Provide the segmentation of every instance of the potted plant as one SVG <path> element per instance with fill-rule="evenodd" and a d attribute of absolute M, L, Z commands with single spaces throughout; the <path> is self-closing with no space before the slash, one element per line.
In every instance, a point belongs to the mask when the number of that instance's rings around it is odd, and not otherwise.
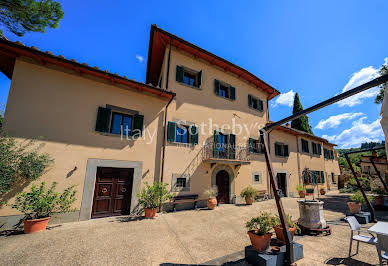
<path fill-rule="evenodd" d="M 240 196 L 244 198 L 245 198 L 246 204 L 251 206 L 254 201 L 255 197 L 257 194 L 257 190 L 252 187 L 253 186 L 249 186 L 247 187 L 241 191 Z"/>
<path fill-rule="evenodd" d="M 269 233 L 272 227 L 272 223 L 273 217 L 267 212 L 261 212 L 259 216 L 253 218 L 246 223 L 246 227 L 249 231 L 247 232 L 251 242 L 253 248 L 260 252 L 267 250 L 270 244 L 272 233 Z"/>
<path fill-rule="evenodd" d="M 286 243 L 285 238 L 283 231 L 283 228 L 281 224 L 280 218 L 277 216 L 275 217 L 273 217 L 272 223 L 274 231 L 275 231 L 277 240 L 280 242 L 284 244 Z M 295 232 L 300 233 L 301 231 L 298 225 L 292 220 L 292 216 L 291 216 L 288 214 L 286 214 L 286 221 L 288 225 L 290 234 L 293 240 Z"/>
<path fill-rule="evenodd" d="M 207 198 L 207 205 L 208 209 L 213 210 L 217 205 L 217 198 L 216 198 L 218 194 L 218 190 L 216 186 L 210 188 L 204 192 L 204 194 Z"/>
<path fill-rule="evenodd" d="M 137 194 L 138 200 L 140 205 L 144 208 L 145 214 L 145 218 L 154 218 L 156 215 L 157 208 L 162 205 L 162 204 L 173 196 L 167 189 L 167 184 L 158 182 L 154 182 L 152 186 L 145 182 L 145 187 L 142 188 L 141 192 Z"/>
<path fill-rule="evenodd" d="M 296 189 L 298 193 L 300 198 L 305 198 L 305 190 L 303 186 L 304 185 L 299 185 L 299 183 L 296 187 Z"/>
<path fill-rule="evenodd" d="M 17 194 L 14 204 L 11 205 L 12 208 L 16 209 L 24 214 L 23 222 L 24 224 L 24 232 L 27 233 L 39 232 L 45 230 L 49 221 L 50 221 L 52 215 L 72 211 L 71 207 L 76 199 L 76 191 L 73 186 L 68 187 L 61 193 L 55 191 L 57 183 L 53 182 L 47 190 L 46 186 L 46 182 L 42 182 L 39 187 L 34 184 L 29 192 L 22 192 Z"/>
<path fill-rule="evenodd" d="M 323 195 L 327 194 L 326 193 L 326 190 L 323 188 L 320 189 L 320 194 Z"/>
<path fill-rule="evenodd" d="M 314 194 L 314 188 L 306 188 L 306 195 L 309 195 L 310 196 Z"/>
<path fill-rule="evenodd" d="M 347 204 L 351 213 L 356 214 L 356 213 L 360 213 L 361 209 L 362 203 L 365 203 L 365 200 L 361 192 L 359 191 L 357 191 L 357 192 L 351 195 L 350 198 L 351 202 L 347 202 Z M 368 195 L 368 200 L 371 200 L 371 196 Z"/>
<path fill-rule="evenodd" d="M 379 189 L 375 189 L 374 191 L 377 195 L 374 196 L 375 204 L 378 205 L 384 205 L 384 199 L 385 191 L 381 188 L 377 188 Z"/>

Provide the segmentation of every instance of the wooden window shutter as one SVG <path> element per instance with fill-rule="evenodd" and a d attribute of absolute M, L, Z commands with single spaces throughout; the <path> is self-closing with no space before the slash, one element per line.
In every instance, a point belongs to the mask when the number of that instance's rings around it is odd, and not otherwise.
<path fill-rule="evenodd" d="M 198 144 L 198 131 L 199 131 L 197 126 L 196 125 L 192 125 L 190 128 L 190 134 L 191 140 L 191 144 L 196 145 Z"/>
<path fill-rule="evenodd" d="M 254 152 L 254 148 L 253 139 L 251 138 L 249 138 L 249 152 L 252 152 L 250 153 Z"/>
<path fill-rule="evenodd" d="M 229 137 L 230 152 L 229 153 L 229 159 L 235 159 L 235 152 L 236 136 L 234 134 L 230 134 Z"/>
<path fill-rule="evenodd" d="M 198 84 L 198 88 L 200 88 L 202 83 L 202 69 L 198 74 L 197 79 L 198 77 L 198 82 L 197 80 Z"/>
<path fill-rule="evenodd" d="M 110 121 L 111 115 L 111 109 L 103 107 L 98 107 L 97 118 L 96 120 L 95 131 L 100 132 L 105 132 L 105 133 L 109 132 Z"/>
<path fill-rule="evenodd" d="M 280 148 L 279 144 L 275 143 L 275 155 L 279 155 L 277 156 L 281 155 L 280 152 Z"/>
<path fill-rule="evenodd" d="M 321 155 L 322 154 L 321 145 L 322 144 L 319 144 L 317 145 L 318 149 L 318 154 Z"/>
<path fill-rule="evenodd" d="M 144 121 L 144 116 L 142 115 L 136 114 L 134 115 L 133 130 L 131 131 L 132 135 L 138 136 L 142 136 L 143 127 Z"/>
<path fill-rule="evenodd" d="M 252 96 L 248 94 L 248 105 L 249 107 L 253 107 L 253 103 Z"/>
<path fill-rule="evenodd" d="M 184 76 L 184 68 L 181 66 L 177 66 L 176 69 L 176 81 L 181 82 L 183 82 Z"/>
<path fill-rule="evenodd" d="M 231 100 L 235 100 L 236 98 L 235 92 L 235 90 L 236 92 L 235 87 L 230 86 L 230 98 Z"/>
<path fill-rule="evenodd" d="M 259 104 L 259 111 L 263 112 L 263 101 L 262 100 L 258 100 Z"/>
<path fill-rule="evenodd" d="M 288 145 L 284 145 L 284 156 L 287 156 L 285 157 L 289 156 Z"/>
<path fill-rule="evenodd" d="M 169 121 L 168 123 L 167 130 L 167 141 L 171 142 L 175 142 L 176 138 L 176 123 L 174 122 Z"/>
<path fill-rule="evenodd" d="M 324 172 L 322 170 L 321 173 L 321 179 L 323 185 L 325 182 Z"/>
<path fill-rule="evenodd" d="M 214 137 L 213 152 L 213 156 L 214 158 L 218 158 L 219 157 L 219 153 L 218 140 L 219 134 L 217 130 L 214 130 Z"/>
<path fill-rule="evenodd" d="M 219 95 L 220 82 L 216 79 L 214 81 L 214 91 L 216 95 Z"/>

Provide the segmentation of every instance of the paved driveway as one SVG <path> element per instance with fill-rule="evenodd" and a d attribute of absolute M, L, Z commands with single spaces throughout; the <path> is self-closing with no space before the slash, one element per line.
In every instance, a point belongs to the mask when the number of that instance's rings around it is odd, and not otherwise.
<path fill-rule="evenodd" d="M 160 214 L 156 219 L 150 220 L 139 219 L 129 220 L 125 217 L 97 219 L 83 222 L 71 223 L 55 226 L 44 232 L 26 235 L 22 234 L 0 236 L 0 265 L 116 265 L 120 264 L 133 265 L 156 265 L 172 263 L 187 264 L 221 264 L 229 261 L 243 266 L 244 247 L 250 244 L 244 225 L 246 221 L 260 211 L 265 210 L 276 213 L 276 206 L 273 200 L 255 203 L 251 206 L 222 205 L 213 211 L 205 210 L 194 210 Z M 376 249 L 370 246 L 360 245 L 360 254 L 355 256 L 351 259 L 346 259 L 350 234 L 348 225 L 339 221 L 346 209 L 346 196 L 332 194 L 325 197 L 325 218 L 333 228 L 333 235 L 325 237 L 304 236 L 296 241 L 304 245 L 304 259 L 298 262 L 298 265 L 340 265 L 341 263 L 355 265 L 378 264 Z M 283 202 L 287 212 L 297 218 L 298 212 L 296 199 L 286 197 Z"/>

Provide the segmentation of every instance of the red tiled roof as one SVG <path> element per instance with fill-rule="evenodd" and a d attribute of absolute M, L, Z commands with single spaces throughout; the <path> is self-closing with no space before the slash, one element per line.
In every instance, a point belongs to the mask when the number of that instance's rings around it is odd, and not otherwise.
<path fill-rule="evenodd" d="M 37 47 L 33 46 L 29 47 L 20 42 L 13 42 L 4 37 L 0 37 L 0 69 L 8 78 L 12 78 L 13 71 L 16 58 L 21 56 L 25 56 L 33 59 L 37 62 L 42 65 L 49 63 L 75 71 L 77 74 L 81 75 L 85 74 L 108 80 L 114 84 L 118 84 L 128 86 L 136 89 L 140 92 L 146 92 L 170 99 L 176 94 L 174 93 L 160 88 L 151 84 L 146 84 L 142 82 L 139 82 L 133 79 L 131 80 L 124 76 L 120 76 L 116 73 L 112 73 L 107 70 L 100 70 L 97 66 L 93 67 L 90 66 L 86 63 L 80 63 L 73 59 L 67 59 L 62 55 L 55 55 L 49 51 L 44 52 L 39 50 Z"/>
<path fill-rule="evenodd" d="M 148 57 L 146 83 L 158 84 L 158 81 L 164 57 L 166 46 L 170 44 L 180 50 L 184 51 L 193 55 L 197 58 L 204 60 L 225 70 L 236 75 L 240 78 L 245 80 L 257 88 L 267 92 L 269 100 L 280 94 L 280 92 L 251 73 L 244 69 L 203 49 L 170 33 L 159 28 L 155 25 L 152 25 L 150 35 Z"/>

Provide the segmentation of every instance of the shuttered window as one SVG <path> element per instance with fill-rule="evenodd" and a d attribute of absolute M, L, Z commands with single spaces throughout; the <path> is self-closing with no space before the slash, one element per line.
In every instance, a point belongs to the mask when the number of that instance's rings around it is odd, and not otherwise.
<path fill-rule="evenodd" d="M 194 125 L 182 125 L 172 121 L 168 121 L 167 132 L 167 141 L 176 143 L 180 143 L 197 145 L 198 143 L 198 126 Z"/>
<path fill-rule="evenodd" d="M 264 152 L 263 143 L 262 145 L 259 139 L 257 139 L 249 138 L 248 144 L 249 146 L 249 152 L 254 153 L 262 153 Z"/>
<path fill-rule="evenodd" d="M 264 107 L 262 106 L 264 105 L 263 101 L 258 98 L 255 97 L 249 94 L 248 97 L 248 105 L 249 107 L 259 111 L 262 112 L 263 112 Z"/>
<path fill-rule="evenodd" d="M 219 81 L 220 80 L 215 79 L 214 84 L 214 90 L 215 94 L 221 97 L 228 98 L 226 99 L 235 100 L 236 98 L 236 90 L 234 87 Z"/>
<path fill-rule="evenodd" d="M 202 71 L 199 71 L 199 72 L 186 68 L 182 66 L 177 66 L 176 69 L 176 81 L 193 87 L 200 88 L 200 87 L 202 83 Z"/>
<path fill-rule="evenodd" d="M 301 140 L 302 148 L 302 152 L 309 153 L 309 146 L 308 141 L 307 141 L 303 139 Z"/>
<path fill-rule="evenodd" d="M 287 157 L 289 156 L 288 146 L 287 144 L 279 143 L 275 143 L 275 154 L 276 156 Z"/>

